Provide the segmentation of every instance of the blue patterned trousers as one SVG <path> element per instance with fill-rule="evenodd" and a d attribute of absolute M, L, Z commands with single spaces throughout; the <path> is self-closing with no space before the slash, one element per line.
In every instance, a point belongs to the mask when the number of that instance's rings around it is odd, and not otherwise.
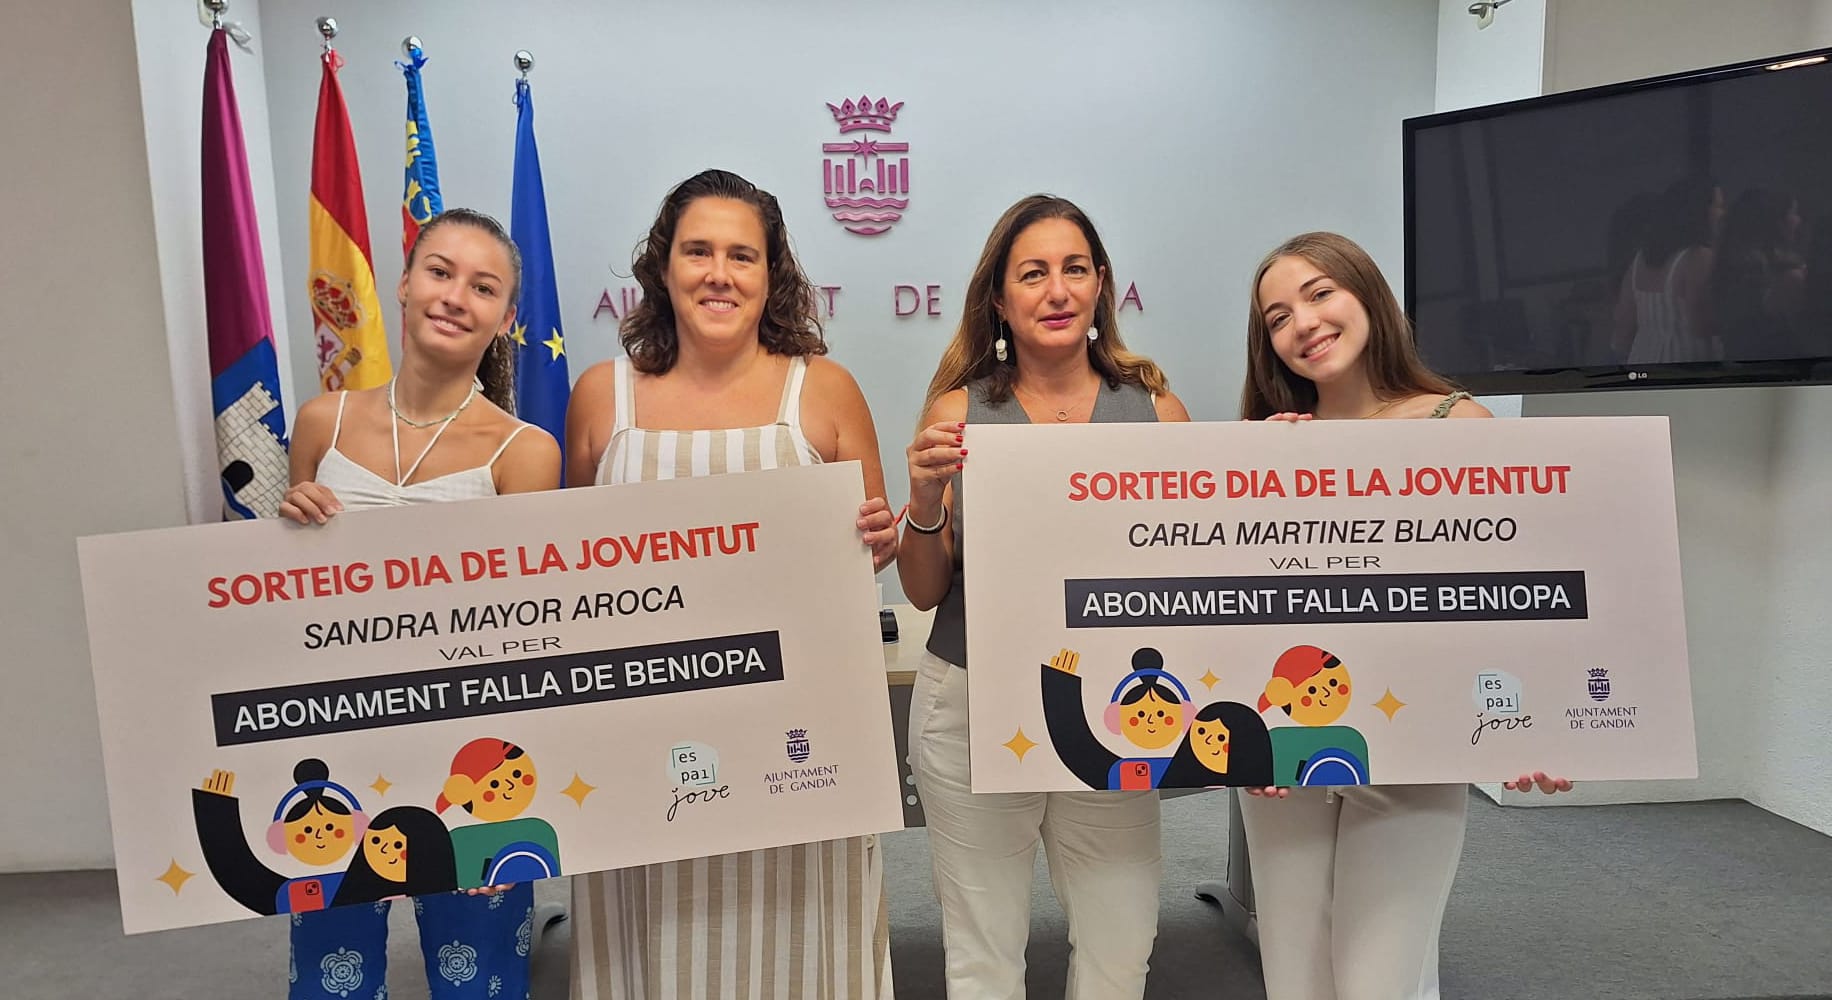
<path fill-rule="evenodd" d="M 528 1000 L 533 911 L 532 883 L 525 882 L 494 896 L 442 893 L 413 899 L 432 1000 Z M 388 901 L 292 915 L 289 1000 L 386 1000 Z"/>

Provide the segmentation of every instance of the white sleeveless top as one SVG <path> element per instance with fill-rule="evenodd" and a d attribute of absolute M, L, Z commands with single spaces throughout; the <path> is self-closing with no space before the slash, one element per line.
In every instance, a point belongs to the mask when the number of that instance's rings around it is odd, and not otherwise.
<path fill-rule="evenodd" d="M 404 485 L 392 482 L 350 459 L 336 448 L 348 391 L 341 393 L 331 443 L 315 472 L 315 480 L 330 489 L 346 510 L 473 499 L 496 496 L 497 492 L 491 471 L 494 463 L 519 433 L 531 425 L 524 422 L 508 435 L 489 460 L 483 465 Z M 441 427 L 419 458 L 429 453 L 446 428 Z M 419 464 L 417 460 L 402 479 L 410 479 Z"/>
<path fill-rule="evenodd" d="M 800 424 L 800 397 L 807 366 L 804 356 L 791 359 L 776 420 L 771 424 L 755 427 L 708 430 L 646 430 L 637 425 L 634 413 L 633 368 L 626 356 L 614 361 L 615 422 L 609 443 L 599 461 L 594 483 L 600 485 L 629 483 L 724 474 L 822 463 L 821 457 L 806 439 Z"/>
<path fill-rule="evenodd" d="M 1659 287 L 1653 290 L 1644 290 L 1635 280 L 1645 261 L 1637 252 L 1627 276 L 1634 299 L 1637 331 L 1626 360 L 1631 364 L 1649 364 L 1691 361 L 1693 357 L 1691 326 L 1677 287 L 1677 278 L 1681 265 L 1692 251 L 1689 247 L 1675 254 Z"/>

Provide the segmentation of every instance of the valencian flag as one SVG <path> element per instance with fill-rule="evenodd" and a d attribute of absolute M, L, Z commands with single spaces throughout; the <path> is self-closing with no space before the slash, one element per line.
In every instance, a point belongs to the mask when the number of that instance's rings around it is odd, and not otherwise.
<path fill-rule="evenodd" d="M 395 64 L 404 72 L 407 90 L 405 175 L 402 207 L 403 225 L 403 256 L 408 253 L 422 225 L 443 210 L 432 133 L 426 111 L 421 74 L 427 58 L 419 45 L 412 44 L 408 46 L 408 62 Z"/>
<path fill-rule="evenodd" d="M 202 240 L 207 329 L 219 466 L 227 520 L 274 516 L 289 480 L 286 436 L 265 273 L 240 118 L 232 80 L 226 31 L 217 27 L 208 44 L 203 93 L 202 164 Z"/>
<path fill-rule="evenodd" d="M 320 383 L 323 391 L 367 389 L 386 383 L 392 373 L 376 287 L 360 171 L 345 102 L 336 74 L 343 60 L 328 46 L 322 57 L 322 74 L 315 128 L 309 203 L 309 293 L 314 321 Z"/>
<path fill-rule="evenodd" d="M 570 390 L 545 196 L 534 130 L 534 111 L 529 83 L 525 78 L 516 82 L 517 122 L 510 231 L 523 259 L 523 278 L 516 319 L 510 333 L 516 348 L 516 415 L 549 431 L 564 449 L 564 425 Z"/>

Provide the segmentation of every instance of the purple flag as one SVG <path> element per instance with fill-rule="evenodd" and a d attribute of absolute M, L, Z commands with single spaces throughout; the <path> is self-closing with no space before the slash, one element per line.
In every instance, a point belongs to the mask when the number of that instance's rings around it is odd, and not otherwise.
<path fill-rule="evenodd" d="M 226 520 L 274 516 L 288 483 L 287 442 L 266 280 L 240 116 L 234 90 L 226 31 L 215 29 L 208 44 L 204 86 L 202 157 L 202 237 L 206 310 L 215 423 Z"/>

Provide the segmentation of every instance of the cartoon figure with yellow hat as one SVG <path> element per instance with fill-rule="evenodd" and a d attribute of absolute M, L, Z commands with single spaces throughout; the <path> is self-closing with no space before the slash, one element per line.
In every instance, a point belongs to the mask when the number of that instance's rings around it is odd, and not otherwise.
<path fill-rule="evenodd" d="M 1273 752 L 1275 785 L 1312 786 L 1366 785 L 1370 783 L 1369 754 L 1365 738 L 1354 728 L 1334 724 L 1344 714 L 1350 702 L 1350 678 L 1346 666 L 1336 656 L 1316 646 L 1302 645 L 1287 649 L 1277 660 L 1257 707 L 1262 714 L 1277 705 L 1298 725 L 1269 728 Z"/>
<path fill-rule="evenodd" d="M 455 804 L 482 822 L 476 825 L 455 827 L 451 832 L 460 888 L 476 888 L 561 875 L 557 835 L 549 823 L 537 817 L 521 817 L 538 788 L 538 776 L 531 758 L 519 746 L 497 738 L 479 738 L 466 743 L 455 755 L 443 790 L 434 807 L 441 814 Z"/>

